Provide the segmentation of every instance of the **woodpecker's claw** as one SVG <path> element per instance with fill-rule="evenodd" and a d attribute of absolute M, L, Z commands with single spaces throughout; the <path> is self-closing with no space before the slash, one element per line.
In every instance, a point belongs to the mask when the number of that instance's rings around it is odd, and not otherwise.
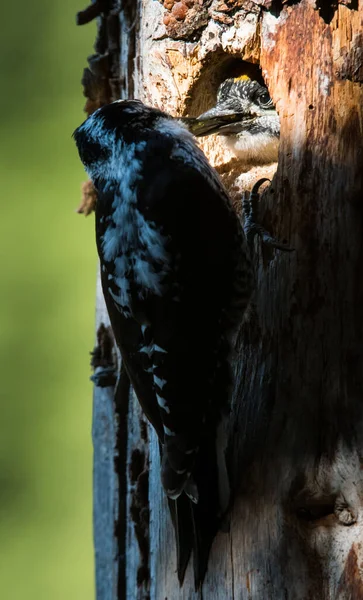
<path fill-rule="evenodd" d="M 259 197 L 258 191 L 262 184 L 270 180 L 267 178 L 262 178 L 255 183 L 247 199 L 245 192 L 243 195 L 242 203 L 244 214 L 244 229 L 249 246 L 252 249 L 255 236 L 258 235 L 264 244 L 280 250 L 290 252 L 295 249 L 271 236 L 269 232 L 262 227 L 258 222 L 256 216 L 258 212 L 258 207 L 257 205 Z"/>

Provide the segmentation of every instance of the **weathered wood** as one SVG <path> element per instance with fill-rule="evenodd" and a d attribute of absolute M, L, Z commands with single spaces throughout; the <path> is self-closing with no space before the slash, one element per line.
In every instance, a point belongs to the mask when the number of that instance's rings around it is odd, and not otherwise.
<path fill-rule="evenodd" d="M 93 398 L 93 411 L 92 438 L 94 451 L 93 462 L 93 518 L 96 574 L 96 599 L 113 600 L 117 597 L 118 573 L 118 544 L 114 528 L 119 516 L 119 507 L 118 503 L 119 491 L 119 484 L 115 468 L 116 426 L 114 400 L 114 385 L 101 386 L 95 384 Z M 109 321 L 100 284 L 100 280 L 98 277 L 97 292 L 97 314 L 96 318 L 97 332 L 101 326 L 109 326 Z M 102 376 L 104 367 L 100 360 L 97 367 L 95 363 L 95 377 Z M 109 366 L 113 363 L 110 355 L 108 359 Z"/>
<path fill-rule="evenodd" d="M 206 2 L 198 13 L 198 2 L 178 3 L 143 0 L 136 5 L 126 2 L 121 15 L 121 96 L 134 95 L 175 115 L 197 115 L 212 105 L 219 82 L 245 69 L 244 60 L 260 66 L 281 119 L 281 136 L 278 165 L 254 166 L 237 163 L 219 138 L 206 140 L 202 146 L 238 203 L 242 190 L 264 175 L 274 179 L 260 202 L 263 225 L 279 238 L 287 240 L 297 250 L 290 255 L 256 247 L 257 290 L 253 309 L 241 332 L 231 419 L 233 472 L 237 495 L 228 533 L 219 533 L 211 550 L 209 569 L 203 588 L 204 599 L 275 600 L 343 600 L 363 598 L 361 570 L 362 505 L 363 317 L 363 215 L 362 211 L 363 173 L 362 115 L 363 97 L 362 2 L 328 2 L 296 1 Z M 120 562 L 123 576 L 118 576 L 118 598 L 198 600 L 203 594 L 194 592 L 190 567 L 181 591 L 177 586 L 174 533 L 160 484 L 158 443 L 153 432 L 147 430 L 135 402 L 127 417 L 128 440 L 124 463 L 118 462 L 118 478 L 123 472 L 128 491 L 118 532 L 119 549 L 125 534 L 127 552 Z M 149 476 L 149 516 L 143 485 Z M 111 567 L 110 545 L 102 541 L 106 560 Z M 115 580 L 108 574 L 104 582 L 105 590 Z M 101 591 L 98 600 L 115 598 Z"/>
<path fill-rule="evenodd" d="M 126 575 L 126 597 L 141 600 L 149 597 L 150 580 L 149 563 L 150 548 L 149 543 L 149 527 L 150 515 L 148 494 L 149 490 L 149 468 L 148 425 L 137 400 L 133 395 L 130 405 L 127 434 L 128 438 L 127 461 L 126 469 L 127 473 L 126 549 L 125 571 Z"/>

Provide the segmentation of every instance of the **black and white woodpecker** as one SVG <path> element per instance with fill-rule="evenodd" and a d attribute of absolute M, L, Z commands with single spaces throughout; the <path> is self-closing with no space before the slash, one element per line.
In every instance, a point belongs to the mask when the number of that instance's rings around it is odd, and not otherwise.
<path fill-rule="evenodd" d="M 196 118 L 186 118 L 185 122 L 192 133 L 197 137 L 214 134 L 223 136 L 227 145 L 237 157 L 248 163 L 255 164 L 268 163 L 277 161 L 280 127 L 279 117 L 266 87 L 244 75 L 237 78 L 226 79 L 218 88 L 216 105 Z"/>
<path fill-rule="evenodd" d="M 141 406 L 159 438 L 162 464 L 161 481 L 168 499 L 176 534 L 178 574 L 181 584 L 192 550 L 196 588 L 202 583 L 207 567 L 210 547 L 230 503 L 229 481 L 225 462 L 226 434 L 231 378 L 229 362 L 233 341 L 249 301 L 253 287 L 253 270 L 246 238 L 223 185 L 185 125 L 178 120 L 137 100 L 120 100 L 96 110 L 74 133 L 80 157 L 98 193 L 96 208 L 96 241 L 101 264 L 102 286 L 113 330 L 124 364 Z"/>

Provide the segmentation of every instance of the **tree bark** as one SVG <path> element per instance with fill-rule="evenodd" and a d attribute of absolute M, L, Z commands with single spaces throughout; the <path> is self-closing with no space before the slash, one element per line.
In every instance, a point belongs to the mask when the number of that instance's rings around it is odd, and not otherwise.
<path fill-rule="evenodd" d="M 252 166 L 237 162 L 220 139 L 208 139 L 202 144 L 207 156 L 220 173 L 238 209 L 242 192 L 263 175 L 274 179 L 260 201 L 261 223 L 279 239 L 286 239 L 296 252 L 290 254 L 263 249 L 256 243 L 256 291 L 253 308 L 241 331 L 235 367 L 236 378 L 231 417 L 231 459 L 236 496 L 228 533 L 219 533 L 213 546 L 203 592 L 204 599 L 281 600 L 350 600 L 363 598 L 362 555 L 363 450 L 362 443 L 363 391 L 363 194 L 363 111 L 363 2 L 345 0 L 340 2 L 257 0 L 235 0 L 179 3 L 142 0 L 137 6 L 124 0 L 117 18 L 121 26 L 120 72 L 105 75 L 122 97 L 135 96 L 174 115 L 197 115 L 213 105 L 218 83 L 249 68 L 258 72 L 259 65 L 280 116 L 281 130 L 278 165 Z M 97 600 L 120 598 L 161 600 L 202 598 L 202 593 L 194 591 L 190 567 L 181 591 L 177 585 L 174 535 L 159 477 L 159 453 L 154 432 L 147 428 L 134 398 L 128 413 L 126 438 L 119 438 L 114 476 L 119 482 L 118 528 L 112 532 L 120 552 L 116 585 L 112 588 L 106 577 L 97 589 Z M 105 507 L 95 504 L 97 574 L 103 580 L 102 562 L 115 560 L 97 535 L 97 519 Z M 115 503 L 108 506 L 108 522 L 115 518 Z M 95 479 L 95 497 L 100 497 L 99 480 Z M 112 435 L 107 441 L 109 453 L 113 451 Z M 123 386 L 123 408 L 129 395 Z M 117 414 L 109 422 L 112 431 Z M 108 493 L 114 496 L 115 482 Z"/>

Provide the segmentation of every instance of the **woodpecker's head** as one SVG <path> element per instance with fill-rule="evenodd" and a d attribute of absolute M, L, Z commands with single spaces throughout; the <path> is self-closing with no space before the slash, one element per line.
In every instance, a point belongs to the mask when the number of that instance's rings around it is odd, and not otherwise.
<path fill-rule="evenodd" d="M 133 149 L 144 144 L 151 132 L 155 132 L 164 122 L 169 123 L 174 121 L 170 116 L 156 109 L 146 106 L 140 100 L 118 100 L 110 104 L 103 106 L 97 110 L 78 127 L 73 134 L 81 159 L 89 176 L 93 179 L 102 174 L 103 178 L 113 179 L 117 177 L 118 156 L 122 147 Z M 185 134 L 190 135 L 184 126 Z"/>
<path fill-rule="evenodd" d="M 277 156 L 280 127 L 279 118 L 268 92 L 267 88 L 246 76 L 224 80 L 218 89 L 216 106 L 209 110 L 190 122 L 189 128 L 196 137 L 213 134 L 225 136 L 228 145 L 238 158 L 251 162 L 264 163 L 277 161 Z"/>

